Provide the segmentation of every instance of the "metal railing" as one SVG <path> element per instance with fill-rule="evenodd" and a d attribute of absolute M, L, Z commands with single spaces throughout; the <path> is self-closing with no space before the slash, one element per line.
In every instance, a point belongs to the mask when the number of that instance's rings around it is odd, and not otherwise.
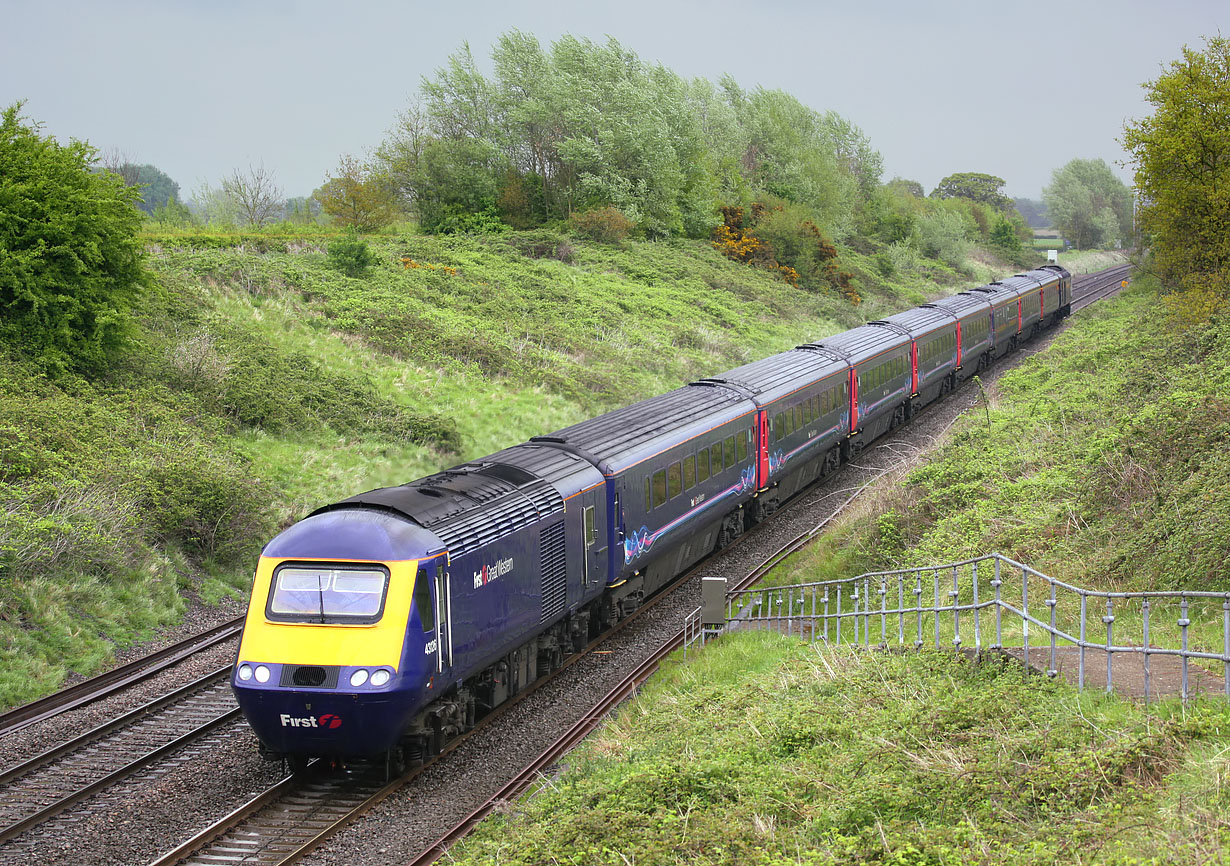
<path fill-rule="evenodd" d="M 724 623 L 707 623 L 700 607 L 685 620 L 685 649 L 723 630 L 769 628 L 815 641 L 883 648 L 894 646 L 971 648 L 977 654 L 989 649 L 1015 656 L 1053 677 L 1075 665 L 1075 684 L 1085 689 L 1091 665 L 1105 663 L 1105 689 L 1112 691 L 1117 676 L 1123 688 L 1148 700 L 1160 691 L 1190 697 L 1194 681 L 1205 692 L 1219 679 L 1216 690 L 1230 698 L 1230 593 L 1191 591 L 1120 592 L 1093 591 L 1072 586 L 996 553 L 945 565 L 868 573 L 846 579 L 790 585 L 752 588 L 728 594 Z"/>

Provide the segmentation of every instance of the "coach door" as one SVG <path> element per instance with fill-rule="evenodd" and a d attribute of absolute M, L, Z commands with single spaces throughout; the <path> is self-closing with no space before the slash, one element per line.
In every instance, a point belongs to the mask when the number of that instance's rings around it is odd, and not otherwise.
<path fill-rule="evenodd" d="M 607 507 L 606 502 L 606 484 L 601 484 L 580 493 L 582 511 L 583 563 L 583 579 L 586 586 L 606 582 L 608 574 L 608 552 L 609 548 Z"/>
<path fill-rule="evenodd" d="M 437 671 L 442 672 L 451 667 L 453 663 L 451 580 L 448 570 L 438 567 L 435 580 L 437 636 Z"/>

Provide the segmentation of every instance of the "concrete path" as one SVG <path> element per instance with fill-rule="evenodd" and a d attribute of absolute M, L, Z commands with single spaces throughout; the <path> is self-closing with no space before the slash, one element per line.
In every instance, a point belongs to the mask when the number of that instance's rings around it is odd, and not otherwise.
<path fill-rule="evenodd" d="M 1126 697 L 1143 699 L 1146 694 L 1145 656 L 1143 652 L 1118 652 L 1112 654 L 1111 673 L 1113 690 Z M 1148 694 L 1150 698 L 1176 696 L 1182 693 L 1182 660 L 1176 656 L 1149 654 L 1148 659 Z M 1221 662 L 1188 660 L 1188 694 L 1226 695 Z M 1085 648 L 1085 689 L 1105 689 L 1107 681 L 1107 652 L 1094 648 Z M 1079 647 L 1056 647 L 1055 668 L 1059 674 L 1074 685 L 1078 684 L 1080 661 Z M 1044 675 L 1051 665 L 1049 645 L 1040 648 L 1031 646 L 1029 654 L 1030 668 Z M 1008 647 L 1003 652 L 1019 662 L 1023 657 L 1023 649 Z"/>

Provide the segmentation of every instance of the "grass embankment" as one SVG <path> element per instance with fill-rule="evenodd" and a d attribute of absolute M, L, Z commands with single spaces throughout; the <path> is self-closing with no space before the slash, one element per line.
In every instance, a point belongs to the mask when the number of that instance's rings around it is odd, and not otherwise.
<path fill-rule="evenodd" d="M 1102 693 L 1079 693 L 1061 682 L 1023 676 L 1016 666 L 978 665 L 952 653 L 891 654 L 829 649 L 761 632 L 723 637 L 685 664 L 666 665 L 638 697 L 567 759 L 569 767 L 504 816 L 493 817 L 450 853 L 458 864 L 745 864 L 1188 863 L 1217 859 L 1230 839 L 1230 711 L 1223 702 L 1141 707 Z"/>
<path fill-rule="evenodd" d="M 194 232 L 149 235 L 150 261 L 160 287 L 140 304 L 133 347 L 102 375 L 46 378 L 11 347 L 0 346 L 0 705 L 28 700 L 57 687 L 69 671 L 92 673 L 122 646 L 181 616 L 188 597 L 246 591 L 255 552 L 281 526 L 321 504 L 376 486 L 397 484 L 710 374 L 919 302 L 930 278 L 953 284 L 970 279 L 925 261 L 889 280 L 850 253 L 865 302 L 856 308 L 840 297 L 796 290 L 769 273 L 725 260 L 705 242 L 591 244 L 549 232 L 444 239 L 394 232 L 370 240 L 379 262 L 361 279 L 331 269 L 323 250 L 334 234 L 214 234 Z"/>

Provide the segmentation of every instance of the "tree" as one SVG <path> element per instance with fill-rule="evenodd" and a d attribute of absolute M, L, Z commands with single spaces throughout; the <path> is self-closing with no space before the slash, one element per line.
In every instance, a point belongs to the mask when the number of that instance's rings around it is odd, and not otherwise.
<path fill-rule="evenodd" d="M 932 193 L 931 197 L 943 199 L 961 198 L 988 205 L 1000 211 L 1006 211 L 1012 207 L 1012 202 L 1003 192 L 1005 181 L 997 176 L 981 173 L 966 172 L 953 174 L 944 178 Z"/>
<path fill-rule="evenodd" d="M 285 199 L 272 171 L 262 164 L 256 167 L 250 166 L 245 173 L 236 168 L 231 175 L 222 180 L 222 193 L 231 202 L 239 216 L 251 226 L 259 227 L 279 219 L 283 213 Z"/>
<path fill-rule="evenodd" d="M 912 180 L 895 177 L 884 185 L 892 192 L 899 195 L 906 196 L 922 200 L 925 196 L 924 188 L 919 182 Z"/>
<path fill-rule="evenodd" d="M 413 189 L 421 227 L 427 232 L 445 232 L 465 230 L 468 216 L 476 214 L 496 214 L 498 189 L 505 165 L 502 156 L 492 144 L 480 139 L 469 138 L 454 140 L 435 140 L 425 145 L 416 169 L 409 181 Z"/>
<path fill-rule="evenodd" d="M 405 206 L 412 207 L 414 203 L 414 187 L 413 180 L 423 149 L 432 138 L 429 119 L 420 99 L 414 98 L 405 110 L 399 113 L 395 124 L 376 151 L 376 158 L 383 173 L 390 179 L 395 191 L 402 199 Z"/>
<path fill-rule="evenodd" d="M 1139 222 L 1149 238 L 1153 261 L 1163 280 L 1170 286 L 1203 287 L 1224 297 L 1230 293 L 1230 138 L 1230 40 L 1220 37 L 1207 39 L 1204 52 L 1184 47 L 1182 55 L 1161 76 L 1145 85 L 1154 114 L 1126 125 L 1123 143 L 1135 162 L 1135 183 L 1141 199 Z"/>
<path fill-rule="evenodd" d="M 136 185 L 140 190 L 140 198 L 136 205 L 144 212 L 152 215 L 155 209 L 166 204 L 170 200 L 178 197 L 180 189 L 179 184 L 158 168 L 150 164 L 143 164 L 136 167 Z"/>
<path fill-rule="evenodd" d="M 1014 198 L 1013 202 L 1017 210 L 1030 227 L 1042 229 L 1051 227 L 1051 221 L 1044 202 L 1025 198 Z"/>
<path fill-rule="evenodd" d="M 284 208 L 286 220 L 291 223 L 301 225 L 310 225 L 317 224 L 322 211 L 320 202 L 313 197 L 296 196 L 287 199 Z"/>
<path fill-rule="evenodd" d="M 100 366 L 123 342 L 127 328 L 128 308 L 147 278 L 137 237 L 142 215 L 133 206 L 137 193 L 114 174 L 91 171 L 98 152 L 86 143 L 72 140 L 67 146 L 41 134 L 39 124 L 22 121 L 20 101 L 0 113 L 0 335 L 25 347 L 51 369 Z"/>
<path fill-rule="evenodd" d="M 189 208 L 177 201 L 173 195 L 163 204 L 155 208 L 150 216 L 158 224 L 183 227 L 192 225 L 195 221 Z"/>
<path fill-rule="evenodd" d="M 371 232 L 388 224 L 397 216 L 391 181 L 370 166 L 349 155 L 342 155 L 335 175 L 328 175 L 325 184 L 313 193 L 313 198 L 320 202 L 322 210 L 356 232 Z"/>
<path fill-rule="evenodd" d="M 1091 160 L 1075 159 L 1053 172 L 1051 184 L 1043 189 L 1043 197 L 1054 224 L 1080 249 L 1115 246 L 1131 238 L 1133 207 L 1132 194 L 1125 184 L 1116 177 L 1108 164 L 1102 159 Z"/>

